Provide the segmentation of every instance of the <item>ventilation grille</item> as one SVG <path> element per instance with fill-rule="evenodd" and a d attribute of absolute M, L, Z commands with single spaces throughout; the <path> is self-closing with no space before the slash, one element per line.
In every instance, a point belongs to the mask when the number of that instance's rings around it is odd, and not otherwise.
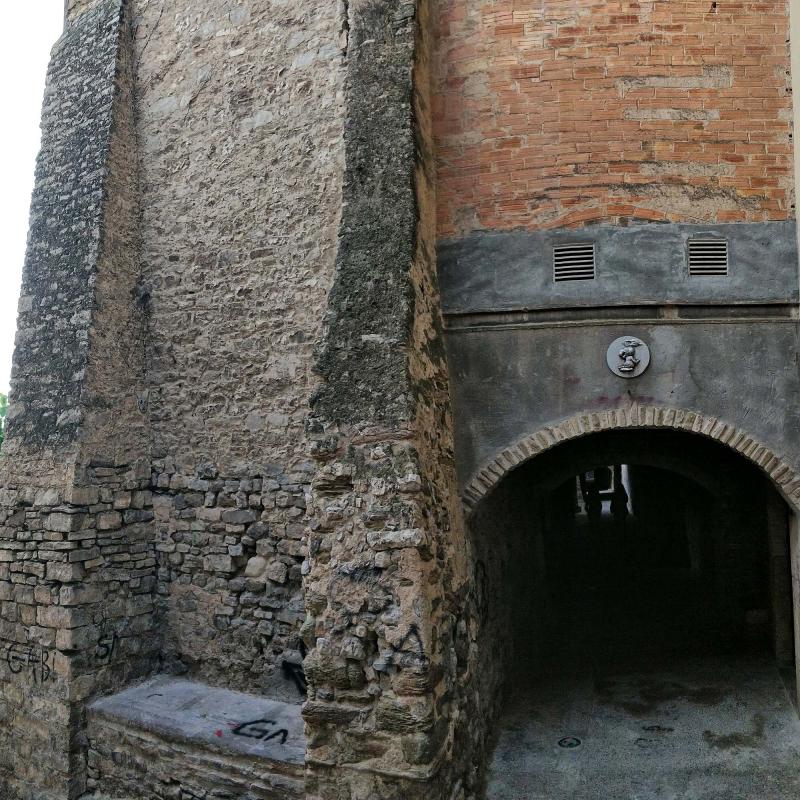
<path fill-rule="evenodd" d="M 729 268 L 728 240 L 705 240 L 695 239 L 689 241 L 688 247 L 689 275 L 698 277 L 709 276 L 727 276 Z"/>
<path fill-rule="evenodd" d="M 553 273 L 555 282 L 586 280 L 594 280 L 596 275 L 595 243 L 576 243 L 553 246 Z"/>

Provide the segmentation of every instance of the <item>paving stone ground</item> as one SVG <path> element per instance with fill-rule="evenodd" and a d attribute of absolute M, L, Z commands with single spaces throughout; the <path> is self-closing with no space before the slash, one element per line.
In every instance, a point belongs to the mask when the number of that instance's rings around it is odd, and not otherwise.
<path fill-rule="evenodd" d="M 588 669 L 558 676 L 529 692 L 515 696 L 493 759 L 488 800 L 585 800 L 607 798 L 638 800 L 746 800 L 767 797 L 773 800 L 796 798 L 800 792 L 800 725 L 778 673 L 768 659 L 746 658 L 734 660 L 686 657 L 666 670 L 607 672 L 600 681 Z M 558 741 L 571 736 L 582 743 L 573 749 L 558 746 Z"/>
<path fill-rule="evenodd" d="M 570 605 L 564 610 L 562 634 L 538 668 L 521 669 L 516 677 L 490 769 L 488 800 L 591 800 L 610 798 L 617 800 L 779 800 L 800 796 L 800 722 L 791 699 L 792 684 L 778 669 L 762 640 L 721 636 L 706 608 L 711 599 L 708 582 L 684 572 L 651 571 L 636 575 L 612 573 L 587 583 L 583 592 L 573 584 Z"/>

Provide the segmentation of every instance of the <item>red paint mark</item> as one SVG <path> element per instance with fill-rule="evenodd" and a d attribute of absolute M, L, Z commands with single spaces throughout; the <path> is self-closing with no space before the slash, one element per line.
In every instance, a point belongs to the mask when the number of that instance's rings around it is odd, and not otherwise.
<path fill-rule="evenodd" d="M 222 730 L 217 730 L 215 733 L 216 736 L 221 738 L 223 735 L 223 734 Z"/>

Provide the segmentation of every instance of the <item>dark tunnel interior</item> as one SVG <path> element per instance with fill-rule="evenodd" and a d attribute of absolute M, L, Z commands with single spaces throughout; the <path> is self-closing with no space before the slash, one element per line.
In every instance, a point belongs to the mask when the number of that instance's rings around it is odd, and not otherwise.
<path fill-rule="evenodd" d="M 481 625 L 479 639 L 484 655 L 482 677 L 487 696 L 494 696 L 498 734 L 489 798 L 515 797 L 506 791 L 518 770 L 530 785 L 530 769 L 543 769 L 551 782 L 551 796 L 582 797 L 580 787 L 561 787 L 553 769 L 564 750 L 594 751 L 631 766 L 630 777 L 659 763 L 654 754 L 664 754 L 660 775 L 670 791 L 689 792 L 681 783 L 690 752 L 707 752 L 711 773 L 722 750 L 714 742 L 738 742 L 794 719 L 796 701 L 789 508 L 765 475 L 754 465 L 718 443 L 691 434 L 641 430 L 598 434 L 559 446 L 510 473 L 471 518 L 471 531 Z M 587 799 L 600 780 L 610 794 L 626 790 L 624 770 L 609 784 L 601 760 L 584 769 Z M 763 707 L 763 695 L 779 699 L 779 707 Z M 631 744 L 633 758 L 615 752 L 625 742 Z M 663 797 L 664 784 L 655 792 L 640 797 Z M 492 791 L 492 779 L 507 789 Z M 520 736 L 528 745 L 517 752 Z"/>

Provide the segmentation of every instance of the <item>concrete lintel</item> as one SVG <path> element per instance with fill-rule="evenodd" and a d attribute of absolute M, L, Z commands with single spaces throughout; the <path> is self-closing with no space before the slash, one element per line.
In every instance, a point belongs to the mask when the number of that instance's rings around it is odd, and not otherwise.
<path fill-rule="evenodd" d="M 445 314 L 556 308 L 664 304 L 794 303 L 798 300 L 796 224 L 792 221 L 709 225 L 678 224 L 602 225 L 581 228 L 538 231 L 478 232 L 461 239 L 438 243 L 438 268 Z M 558 244 L 595 242 L 596 279 L 553 282 L 553 247 Z M 693 238 L 728 240 L 729 268 L 727 276 L 700 277 L 688 275 L 687 258 L 688 241 Z"/>

